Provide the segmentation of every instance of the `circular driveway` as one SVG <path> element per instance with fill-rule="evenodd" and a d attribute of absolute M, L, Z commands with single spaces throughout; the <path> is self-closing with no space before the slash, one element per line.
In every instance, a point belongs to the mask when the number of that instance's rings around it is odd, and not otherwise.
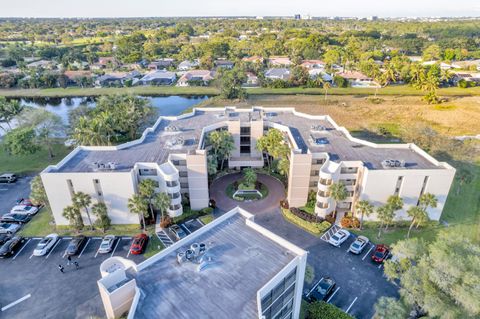
<path fill-rule="evenodd" d="M 256 214 L 271 211 L 279 207 L 279 204 L 281 200 L 285 199 L 285 189 L 282 183 L 275 178 L 268 175 L 261 174 L 257 174 L 257 180 L 265 185 L 268 189 L 268 195 L 264 198 L 260 200 L 245 202 L 236 201 L 228 197 L 226 193 L 227 187 L 235 181 L 238 181 L 242 179 L 242 173 L 233 173 L 220 177 L 213 181 L 210 187 L 210 198 L 215 200 L 216 206 L 221 210 L 228 211 L 237 206 L 238 206 L 248 211 L 253 214 Z"/>

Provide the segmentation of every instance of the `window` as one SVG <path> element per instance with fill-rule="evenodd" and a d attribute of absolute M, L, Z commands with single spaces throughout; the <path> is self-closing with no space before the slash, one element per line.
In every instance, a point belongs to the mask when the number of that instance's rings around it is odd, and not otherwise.
<path fill-rule="evenodd" d="M 181 161 L 178 160 L 173 160 L 171 161 L 173 165 L 178 166 L 179 166 L 179 162 Z"/>
<path fill-rule="evenodd" d="M 178 182 L 174 181 L 166 181 L 166 186 L 169 187 L 174 187 L 178 186 Z"/>
<path fill-rule="evenodd" d="M 250 145 L 241 145 L 240 148 L 240 153 L 243 154 L 249 154 L 250 152 Z"/>
<path fill-rule="evenodd" d="M 341 174 L 356 174 L 358 172 L 358 168 L 356 167 L 342 167 L 341 170 Z"/>
<path fill-rule="evenodd" d="M 318 186 L 318 182 L 316 181 L 310 181 L 309 186 L 310 187 L 317 187 Z"/>
<path fill-rule="evenodd" d="M 319 196 L 324 197 L 329 197 L 330 195 L 331 194 L 327 191 L 321 191 L 321 189 L 318 193 Z"/>
<path fill-rule="evenodd" d="M 188 177 L 188 172 L 186 171 L 180 171 L 179 173 L 179 177 Z"/>
<path fill-rule="evenodd" d="M 175 199 L 180 197 L 180 193 L 172 193 L 174 194 L 168 193 L 169 198 L 171 199 Z"/>
<path fill-rule="evenodd" d="M 183 188 L 188 188 L 188 183 L 180 183 L 180 187 Z"/>
<path fill-rule="evenodd" d="M 98 179 L 93 179 L 93 183 L 95 191 L 99 198 L 101 200 L 103 196 L 102 188 L 101 187 L 100 180 Z"/>
<path fill-rule="evenodd" d="M 313 159 L 312 163 L 315 165 L 323 164 L 325 161 L 325 159 Z"/>
<path fill-rule="evenodd" d="M 325 185 L 323 186 L 328 186 L 332 184 L 332 180 L 330 179 L 320 179 L 320 184 Z"/>
<path fill-rule="evenodd" d="M 319 170 L 312 170 L 311 172 L 311 176 L 318 176 L 319 174 Z"/>
<path fill-rule="evenodd" d="M 251 131 L 250 127 L 241 127 L 240 130 L 240 134 L 243 135 L 250 135 L 250 131 Z"/>
<path fill-rule="evenodd" d="M 427 184 L 428 184 L 429 176 L 425 176 L 422 186 L 419 196 L 419 198 L 417 202 L 417 207 L 420 203 L 420 197 L 424 194 Z"/>
<path fill-rule="evenodd" d="M 142 176 L 156 176 L 157 174 L 157 170 L 155 169 L 150 169 L 142 168 L 144 169 L 139 169 L 139 175 Z"/>
<path fill-rule="evenodd" d="M 323 209 L 327 209 L 328 207 L 328 203 L 318 202 L 317 205 L 317 207 Z"/>
<path fill-rule="evenodd" d="M 241 136 L 240 139 L 240 144 L 243 145 L 250 145 L 250 136 Z"/>
<path fill-rule="evenodd" d="M 181 208 L 181 204 L 177 204 L 175 205 L 170 205 L 169 208 L 171 210 L 177 210 Z"/>
<path fill-rule="evenodd" d="M 267 319 L 277 318 L 280 319 L 287 318 L 291 313 L 293 306 L 293 301 L 295 290 L 296 268 L 291 272 L 282 280 L 268 293 L 263 297 L 261 301 L 262 315 Z"/>
<path fill-rule="evenodd" d="M 400 192 L 401 187 L 403 182 L 403 176 L 399 176 L 397 180 L 395 188 L 394 195 L 398 196 Z"/>
<path fill-rule="evenodd" d="M 67 186 L 69 190 L 71 196 L 74 197 L 72 196 L 76 193 L 75 192 L 72 180 L 70 179 L 68 179 L 67 182 Z"/>
<path fill-rule="evenodd" d="M 176 166 L 186 166 L 186 160 L 171 160 L 172 164 Z"/>
<path fill-rule="evenodd" d="M 354 179 L 345 179 L 338 181 L 346 186 L 354 186 L 356 184 L 356 180 Z"/>

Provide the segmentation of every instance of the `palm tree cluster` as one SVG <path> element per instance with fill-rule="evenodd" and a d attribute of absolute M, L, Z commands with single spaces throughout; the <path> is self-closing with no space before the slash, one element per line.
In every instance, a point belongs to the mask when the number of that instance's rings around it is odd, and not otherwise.
<path fill-rule="evenodd" d="M 71 136 L 77 144 L 86 145 L 111 145 L 118 142 L 126 140 L 132 140 L 136 138 L 139 130 L 147 123 L 149 117 L 152 113 L 152 109 L 147 100 L 145 99 L 129 95 L 116 95 L 112 96 L 102 96 L 97 102 L 96 107 L 77 119 L 76 123 L 73 123 L 73 129 Z"/>
<path fill-rule="evenodd" d="M 63 209 L 63 216 L 68 219 L 70 224 L 76 231 L 81 231 L 84 227 L 84 221 L 82 215 L 82 210 L 84 211 L 87 217 L 88 222 L 90 230 L 94 230 L 94 224 L 92 220 L 90 212 L 92 212 L 97 218 L 96 222 L 99 227 L 104 231 L 109 227 L 111 223 L 106 205 L 102 202 L 99 202 L 92 205 L 92 200 L 91 196 L 85 193 L 81 192 L 75 192 L 72 197 L 72 205 L 68 206 Z"/>
<path fill-rule="evenodd" d="M 256 148 L 263 153 L 267 160 L 269 170 L 273 168 L 272 158 L 278 161 L 276 167 L 279 173 L 287 177 L 289 170 L 290 166 L 290 162 L 288 158 L 290 154 L 290 148 L 285 139 L 281 131 L 274 128 L 270 128 L 267 133 L 257 140 Z"/>
<path fill-rule="evenodd" d="M 212 166 L 216 163 L 220 162 L 220 170 L 223 170 L 224 165 L 225 161 L 229 158 L 232 152 L 235 148 L 234 140 L 232 134 L 225 130 L 216 130 L 208 134 L 207 142 L 212 148 L 213 153 L 210 162 Z"/>

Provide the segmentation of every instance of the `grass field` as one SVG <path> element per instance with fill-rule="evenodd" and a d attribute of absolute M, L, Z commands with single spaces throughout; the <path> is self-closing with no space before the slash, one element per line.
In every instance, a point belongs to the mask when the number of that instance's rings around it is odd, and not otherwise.
<path fill-rule="evenodd" d="M 187 87 L 165 86 L 137 86 L 128 88 L 81 88 L 73 87 L 64 89 L 62 88 L 40 89 L 4 89 L 0 90 L 0 95 L 15 97 L 53 97 L 76 96 L 96 96 L 108 94 L 125 93 L 144 95 L 217 95 L 221 92 L 215 87 Z M 321 88 L 288 88 L 282 89 L 260 88 L 249 88 L 247 91 L 249 95 L 319 95 L 323 97 L 325 91 Z M 377 95 L 382 96 L 423 96 L 425 93 L 407 85 L 395 85 L 382 88 L 377 91 Z M 438 94 L 442 96 L 480 96 L 480 87 L 466 88 L 451 87 L 438 89 Z M 374 95 L 376 90 L 371 88 L 332 88 L 328 90 L 328 95 L 349 95 L 370 96 Z"/>
<path fill-rule="evenodd" d="M 66 147 L 62 144 L 58 144 L 54 145 L 54 154 L 57 155 L 53 158 L 49 158 L 48 151 L 43 149 L 33 154 L 14 156 L 8 154 L 0 142 L 0 172 L 12 172 L 18 174 L 25 174 L 38 173 L 50 164 L 56 164 L 68 154 L 71 150 Z"/>

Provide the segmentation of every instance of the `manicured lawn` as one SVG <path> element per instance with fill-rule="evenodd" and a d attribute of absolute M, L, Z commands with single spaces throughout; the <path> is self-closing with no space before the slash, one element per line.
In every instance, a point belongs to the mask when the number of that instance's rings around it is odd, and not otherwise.
<path fill-rule="evenodd" d="M 155 233 L 155 227 L 150 226 L 146 228 L 150 236 L 147 247 L 144 253 L 145 258 L 149 258 L 151 257 L 165 248 L 161 242 L 158 238 Z"/>
<path fill-rule="evenodd" d="M 368 228 L 361 230 L 348 229 L 353 233 L 365 236 L 370 239 L 370 241 L 376 244 L 383 243 L 381 244 L 391 245 L 397 242 L 397 241 L 405 239 L 409 228 L 404 227 L 400 228 L 390 228 L 386 231 L 382 231 L 380 238 L 377 238 L 378 228 Z M 438 232 L 444 227 L 442 226 L 430 226 L 417 229 L 412 229 L 410 236 L 410 238 L 416 238 L 414 237 L 422 238 L 426 241 L 429 242 L 433 240 Z"/>
<path fill-rule="evenodd" d="M 199 218 L 202 222 L 202 223 L 206 225 L 207 224 L 213 221 L 214 219 L 213 215 L 212 214 L 208 214 L 208 215 L 203 216 Z"/>
<path fill-rule="evenodd" d="M 33 154 L 15 156 L 9 155 L 5 150 L 2 144 L 0 142 L 0 172 L 11 172 L 19 174 L 26 174 L 39 172 L 49 165 L 57 163 L 67 155 L 71 150 L 66 147 L 62 144 L 54 144 L 54 154 L 57 155 L 53 158 L 49 158 L 48 152 L 45 148 Z"/>

